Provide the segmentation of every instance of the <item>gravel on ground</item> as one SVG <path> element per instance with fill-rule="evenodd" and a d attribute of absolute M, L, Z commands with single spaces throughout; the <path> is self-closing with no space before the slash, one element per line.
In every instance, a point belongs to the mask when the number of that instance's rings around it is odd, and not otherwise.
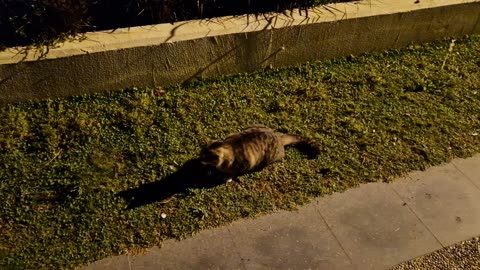
<path fill-rule="evenodd" d="M 390 269 L 391 270 L 411 270 L 413 269 L 418 270 L 422 269 L 437 270 L 480 270 L 480 237 L 475 237 L 475 238 L 441 249 L 430 254 L 419 257 L 410 261 L 405 262 Z"/>

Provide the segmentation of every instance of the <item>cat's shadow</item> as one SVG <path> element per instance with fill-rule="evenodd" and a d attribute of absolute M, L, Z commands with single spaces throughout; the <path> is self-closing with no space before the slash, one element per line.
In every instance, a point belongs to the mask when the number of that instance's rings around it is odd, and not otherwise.
<path fill-rule="evenodd" d="M 133 209 L 145 205 L 160 201 L 163 201 L 177 194 L 185 193 L 189 189 L 210 188 L 227 183 L 225 182 L 226 178 L 217 171 L 207 167 L 201 164 L 198 159 L 192 159 L 183 164 L 182 167 L 175 172 L 162 179 L 152 183 L 143 184 L 138 187 L 118 192 L 116 195 L 121 197 L 127 201 L 128 203 L 127 209 Z"/>

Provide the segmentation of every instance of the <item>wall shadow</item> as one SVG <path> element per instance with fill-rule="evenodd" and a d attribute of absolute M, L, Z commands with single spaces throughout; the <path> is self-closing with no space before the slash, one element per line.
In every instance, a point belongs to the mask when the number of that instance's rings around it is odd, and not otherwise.
<path fill-rule="evenodd" d="M 210 188 L 226 183 L 226 178 L 221 173 L 211 168 L 205 166 L 200 163 L 198 159 L 192 159 L 183 164 L 177 171 L 158 181 L 141 185 L 139 187 L 133 188 L 119 192 L 115 195 L 124 198 L 128 203 L 127 210 L 136 208 L 145 205 L 164 200 L 169 198 L 176 194 L 185 193 L 188 189 Z"/>

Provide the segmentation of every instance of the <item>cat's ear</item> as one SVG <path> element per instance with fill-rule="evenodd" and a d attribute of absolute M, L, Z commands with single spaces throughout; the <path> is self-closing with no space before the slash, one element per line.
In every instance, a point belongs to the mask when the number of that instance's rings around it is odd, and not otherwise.
<path fill-rule="evenodd" d="M 206 148 L 212 145 L 212 144 L 220 142 L 220 140 L 209 139 L 205 139 L 203 142 L 202 147 L 205 148 Z"/>
<path fill-rule="evenodd" d="M 219 147 L 223 145 L 223 141 L 221 140 L 208 140 L 206 143 L 206 144 L 205 148 L 209 148 L 211 149 Z"/>

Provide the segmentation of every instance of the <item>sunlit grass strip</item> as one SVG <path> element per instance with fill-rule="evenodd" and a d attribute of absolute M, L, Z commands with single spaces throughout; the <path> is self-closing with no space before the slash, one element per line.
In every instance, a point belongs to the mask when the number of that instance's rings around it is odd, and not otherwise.
<path fill-rule="evenodd" d="M 389 180 L 403 173 L 447 161 L 454 157 L 465 157 L 480 151 L 480 38 L 476 36 L 457 41 L 449 51 L 451 40 L 357 57 L 307 64 L 302 66 L 200 81 L 164 89 L 135 89 L 73 98 L 5 106 L 0 111 L 0 269 L 67 268 L 112 255 L 151 246 L 166 238 L 179 238 L 201 230 L 278 209 L 289 209 L 310 199 L 371 181 Z M 199 145 L 208 137 L 219 138 L 253 123 L 262 123 L 281 130 L 301 134 L 320 143 L 324 152 L 317 160 L 307 160 L 295 150 L 289 150 L 286 159 L 262 172 L 241 178 L 240 184 L 223 185 L 209 190 L 192 190 L 165 203 L 156 203 L 129 211 L 124 210 L 126 202 L 114 195 L 126 189 L 161 180 L 197 154 Z"/>

